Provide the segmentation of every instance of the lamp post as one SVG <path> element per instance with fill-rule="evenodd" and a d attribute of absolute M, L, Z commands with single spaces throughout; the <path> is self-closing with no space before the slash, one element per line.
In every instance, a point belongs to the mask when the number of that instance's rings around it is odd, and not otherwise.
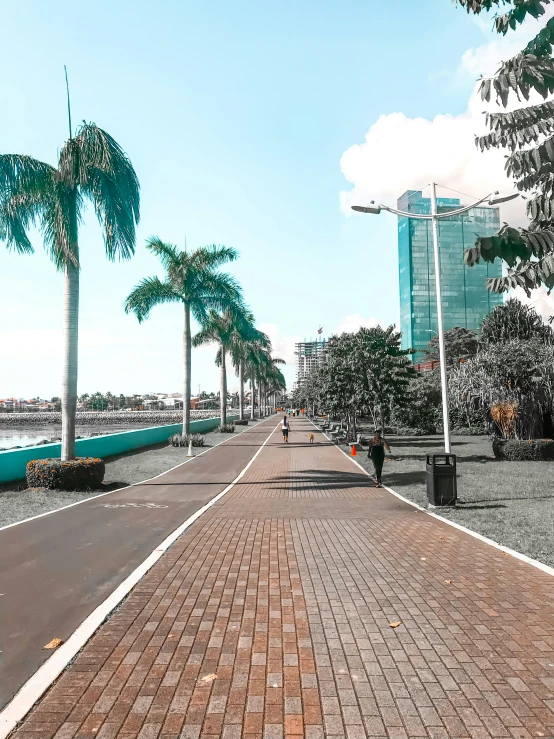
<path fill-rule="evenodd" d="M 444 436 L 444 447 L 447 454 L 451 454 L 448 396 L 442 304 L 438 226 L 439 220 L 463 214 L 487 201 L 492 206 L 517 198 L 518 194 L 501 196 L 498 191 L 487 195 L 471 205 L 456 210 L 438 213 L 436 190 L 436 183 L 431 183 L 431 215 L 417 214 L 403 211 L 371 201 L 369 206 L 352 206 L 353 211 L 378 215 L 383 209 L 398 216 L 428 221 L 432 222 L 437 310 L 439 345 L 439 357 L 441 380 Z"/>

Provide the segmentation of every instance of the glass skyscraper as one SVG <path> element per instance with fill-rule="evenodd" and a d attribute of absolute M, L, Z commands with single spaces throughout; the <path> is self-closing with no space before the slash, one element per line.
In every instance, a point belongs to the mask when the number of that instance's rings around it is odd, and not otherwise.
<path fill-rule="evenodd" d="M 502 276 L 501 262 L 484 263 L 468 268 L 463 259 L 466 249 L 474 245 L 477 236 L 490 236 L 500 229 L 499 208 L 479 206 L 461 215 L 439 220 L 439 241 L 444 331 L 458 325 L 472 330 L 480 328 L 483 318 L 503 301 L 503 295 L 489 292 L 486 288 L 486 278 Z M 438 330 L 436 300 L 432 225 L 431 221 L 399 217 L 398 229 L 400 304 L 400 325 L 402 333 L 402 348 L 414 348 L 413 361 L 420 361 L 428 343 Z M 398 199 L 398 208 L 403 211 L 424 214 L 431 214 L 431 200 L 422 196 L 422 192 L 409 190 Z M 438 213 L 444 213 L 463 207 L 459 199 L 437 198 Z"/>

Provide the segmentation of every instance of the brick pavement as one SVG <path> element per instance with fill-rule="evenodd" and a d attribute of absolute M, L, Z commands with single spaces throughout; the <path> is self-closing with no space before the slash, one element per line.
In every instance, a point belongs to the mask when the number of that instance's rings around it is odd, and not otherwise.
<path fill-rule="evenodd" d="M 289 446 L 282 445 L 275 434 L 240 483 L 183 535 L 131 593 L 13 735 L 15 739 L 249 739 L 328 738 L 415 739 L 523 739 L 554 736 L 554 578 L 408 506 L 385 491 L 372 488 L 370 480 L 318 433 L 314 446 L 307 445 L 308 421 L 293 420 Z"/>

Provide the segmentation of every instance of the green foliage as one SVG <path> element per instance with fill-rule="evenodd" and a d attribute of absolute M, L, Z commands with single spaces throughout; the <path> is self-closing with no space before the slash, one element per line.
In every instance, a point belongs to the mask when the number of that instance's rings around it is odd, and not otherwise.
<path fill-rule="evenodd" d="M 430 372 L 421 372 L 411 379 L 407 391 L 405 402 L 401 405 L 394 405 L 391 423 L 398 428 L 419 429 L 421 434 L 430 433 L 435 433 L 437 428 L 442 422 L 440 372 L 438 368 Z"/>
<path fill-rule="evenodd" d="M 511 439 L 507 440 L 499 439 L 493 439 L 493 451 L 496 458 L 500 460 L 515 461 L 554 461 L 554 441 L 541 439 L 528 441 L 524 440 Z"/>
<path fill-rule="evenodd" d="M 220 425 L 217 430 L 219 433 L 223 433 L 227 434 L 234 433 L 235 429 L 235 424 L 233 423 L 226 423 Z"/>
<path fill-rule="evenodd" d="M 125 301 L 125 312 L 134 314 L 140 322 L 145 320 L 153 307 L 160 304 L 176 302 L 188 305 L 194 318 L 201 324 L 205 322 L 210 310 L 223 310 L 242 305 L 242 292 L 237 282 L 232 276 L 218 271 L 219 266 L 238 259 L 238 252 L 232 248 L 213 245 L 199 248 L 193 251 L 179 250 L 175 245 L 164 242 L 157 237 L 151 237 L 146 244 L 147 249 L 157 257 L 166 271 L 165 279 L 161 280 L 157 277 L 146 278 L 136 285 Z"/>
<path fill-rule="evenodd" d="M 542 285 L 552 290 L 554 285 L 554 102 L 549 101 L 506 112 L 487 114 L 486 120 L 490 133 L 477 138 L 476 143 L 481 150 L 495 149 L 507 149 L 506 172 L 515 179 L 516 187 L 522 192 L 531 192 L 527 205 L 527 212 L 531 222 L 529 229 L 516 229 L 505 225 L 495 236 L 478 238 L 475 247 L 466 252 L 466 262 L 470 267 L 481 260 L 492 262 L 496 259 L 504 261 L 509 268 L 505 276 L 487 280 L 487 287 L 494 292 L 503 292 L 521 286 L 527 293 Z M 528 101 L 533 90 L 545 99 L 554 93 L 554 62 L 552 55 L 554 40 L 554 19 L 550 19 L 520 53 L 503 63 L 493 79 L 484 79 L 481 84 L 481 97 L 488 102 L 494 93 L 498 102 L 505 108 L 511 94 Z M 495 15 L 496 32 L 503 34 L 515 29 L 529 16 L 536 18 L 543 16 L 551 0 L 458 0 L 468 13 L 478 13 L 503 6 L 512 6 L 506 13 Z"/>
<path fill-rule="evenodd" d="M 188 447 L 190 442 L 192 441 L 192 447 L 203 447 L 205 442 L 204 435 L 197 433 L 195 434 L 176 434 L 169 437 L 169 444 L 174 447 Z"/>
<path fill-rule="evenodd" d="M 26 470 L 28 488 L 41 488 L 72 491 L 93 489 L 101 485 L 105 474 L 105 464 L 102 459 L 94 458 L 78 458 L 71 461 L 63 462 L 59 459 L 49 459 L 35 460 L 28 462 Z"/>
<path fill-rule="evenodd" d="M 86 200 L 92 204 L 102 228 L 106 254 L 111 261 L 118 257 L 127 260 L 135 251 L 135 226 L 139 219 L 139 183 L 131 162 L 117 142 L 105 131 L 91 123 L 83 123 L 74 136 L 66 142 L 60 151 L 56 168 L 27 156 L 15 155 L 0 155 L 0 237 L 6 241 L 8 248 L 25 254 L 34 251 L 27 232 L 36 225 L 40 226 L 45 247 L 58 268 L 62 268 L 69 262 L 78 265 L 78 228 L 83 219 Z"/>
<path fill-rule="evenodd" d="M 375 426 L 384 427 L 388 424 L 393 407 L 400 407 L 405 404 L 407 390 L 410 380 L 415 374 L 407 357 L 409 353 L 400 348 L 400 333 L 392 326 L 386 329 L 380 327 L 362 328 L 356 333 L 334 336 L 326 344 L 326 361 L 317 371 L 311 374 L 293 396 L 293 404 L 301 407 L 306 400 L 334 416 L 347 417 L 348 438 L 352 439 L 355 432 L 356 417 L 365 411 L 370 414 Z"/>
<path fill-rule="evenodd" d="M 539 314 L 530 306 L 523 305 L 519 300 L 512 298 L 496 308 L 489 314 L 485 318 L 482 325 L 480 340 L 482 344 L 494 344 L 517 340 L 524 341 L 538 340 L 550 344 L 554 343 L 554 332 L 550 326 L 544 324 Z"/>
<path fill-rule="evenodd" d="M 493 404 L 501 402 L 515 402 L 519 404 L 519 415 L 516 422 L 516 437 L 525 439 L 542 438 L 544 431 L 545 416 L 553 414 L 554 408 L 554 346 L 546 345 L 539 340 L 523 341 L 519 339 L 500 343 L 484 345 L 477 355 L 450 372 L 449 379 L 450 400 L 454 408 L 461 413 L 470 413 L 480 410 L 488 412 Z"/>
<path fill-rule="evenodd" d="M 464 360 L 476 354 L 478 347 L 478 339 L 477 332 L 469 330 L 465 328 L 456 326 L 444 333 L 445 350 L 446 360 L 448 366 L 459 364 L 460 360 Z M 427 352 L 425 357 L 425 361 L 439 361 L 439 340 L 438 335 L 431 339 L 427 346 Z"/>

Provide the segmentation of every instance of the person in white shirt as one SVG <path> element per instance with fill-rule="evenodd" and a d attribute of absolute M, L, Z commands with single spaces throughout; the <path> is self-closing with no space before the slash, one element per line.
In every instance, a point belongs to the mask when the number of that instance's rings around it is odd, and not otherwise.
<path fill-rule="evenodd" d="M 288 444 L 289 426 L 289 421 L 287 416 L 285 415 L 282 420 L 280 424 L 283 436 L 283 441 Z"/>

